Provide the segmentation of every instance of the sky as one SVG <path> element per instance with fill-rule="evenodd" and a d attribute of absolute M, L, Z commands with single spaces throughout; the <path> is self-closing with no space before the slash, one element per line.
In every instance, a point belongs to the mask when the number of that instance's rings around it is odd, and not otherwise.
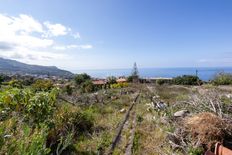
<path fill-rule="evenodd" d="M 31 64 L 54 66 L 71 71 L 89 69 L 104 69 L 131 68 L 135 61 L 140 68 L 165 67 L 215 67 L 232 66 L 232 0 L 22 0 L 18 1 L 14 0 L 0 0 L 0 57 L 12 59 Z"/>

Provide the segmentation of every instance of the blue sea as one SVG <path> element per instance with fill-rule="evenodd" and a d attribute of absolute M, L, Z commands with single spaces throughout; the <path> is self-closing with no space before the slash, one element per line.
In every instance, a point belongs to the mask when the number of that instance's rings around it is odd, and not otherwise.
<path fill-rule="evenodd" d="M 232 73 L 232 67 L 202 67 L 198 68 L 138 68 L 140 77 L 148 78 L 155 77 L 160 77 L 171 78 L 182 75 L 196 75 L 196 70 L 198 71 L 198 75 L 200 78 L 201 79 L 205 81 L 211 80 L 215 75 L 222 72 L 227 73 Z M 74 72 L 77 73 L 86 73 L 96 78 L 105 78 L 109 76 L 117 76 L 115 77 L 122 76 L 128 76 L 131 74 L 132 70 L 133 69 L 104 69 L 102 70 L 78 70 Z"/>

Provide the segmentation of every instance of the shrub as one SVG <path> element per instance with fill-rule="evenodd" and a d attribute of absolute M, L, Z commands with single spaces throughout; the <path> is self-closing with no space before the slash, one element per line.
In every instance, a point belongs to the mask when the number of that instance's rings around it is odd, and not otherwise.
<path fill-rule="evenodd" d="M 91 78 L 88 74 L 84 73 L 82 74 L 77 74 L 74 79 L 77 85 L 79 85 L 91 79 Z"/>
<path fill-rule="evenodd" d="M 113 84 L 118 83 L 116 81 L 116 77 L 112 76 L 111 76 L 107 78 L 107 83 L 109 84 Z"/>
<path fill-rule="evenodd" d="M 95 89 L 94 85 L 93 85 L 92 81 L 88 80 L 86 81 L 83 83 L 82 83 L 81 87 L 81 91 L 84 93 L 89 93 L 94 91 Z"/>
<path fill-rule="evenodd" d="M 121 88 L 128 87 L 130 85 L 127 83 L 118 83 L 114 84 L 111 84 L 110 87 L 113 88 Z"/>
<path fill-rule="evenodd" d="M 160 85 L 167 84 L 171 84 L 171 80 L 167 79 L 157 79 L 156 82 L 156 84 Z"/>
<path fill-rule="evenodd" d="M 30 121 L 31 122 L 38 123 L 45 122 L 47 118 L 49 118 L 51 115 L 55 107 L 56 98 L 58 91 L 57 89 L 53 89 L 50 93 L 48 92 L 42 92 L 34 93 L 27 89 L 22 89 L 12 88 L 14 89 L 7 90 L 1 93 L 0 94 L 0 108 L 1 112 L 8 112 L 8 116 L 11 112 L 15 112 L 23 116 L 24 120 Z"/>
<path fill-rule="evenodd" d="M 55 89 L 50 93 L 46 92 L 41 92 L 37 93 L 33 96 L 30 99 L 28 104 L 26 104 L 25 113 L 27 115 L 25 115 L 29 122 L 30 121 L 31 121 L 35 123 L 45 122 L 48 119 L 46 118 L 50 118 L 50 116 L 52 116 L 55 106 L 56 98 L 57 93 Z"/>
<path fill-rule="evenodd" d="M 216 85 L 228 85 L 232 84 L 232 74 L 226 73 L 220 73 L 216 75 L 212 81 L 213 84 Z"/>
<path fill-rule="evenodd" d="M 202 83 L 200 79 L 199 78 L 199 77 L 191 75 L 182 75 L 184 76 L 179 76 L 173 79 L 173 83 L 177 85 L 198 85 Z"/>
<path fill-rule="evenodd" d="M 65 91 L 68 95 L 72 95 L 73 91 L 73 89 L 69 84 L 65 86 Z"/>
<path fill-rule="evenodd" d="M 8 82 L 8 85 L 12 86 L 10 87 L 18 88 L 22 88 L 23 86 L 22 81 L 18 80 L 12 80 Z"/>
<path fill-rule="evenodd" d="M 134 77 L 131 76 L 127 77 L 127 82 L 133 82 L 133 78 Z"/>
<path fill-rule="evenodd" d="M 42 128 L 38 128 L 32 129 L 28 126 L 24 124 L 22 125 L 21 125 L 16 128 L 16 133 L 15 131 L 14 136 L 11 135 L 10 137 L 6 138 L 4 138 L 2 142 L 3 142 L 0 150 L 0 154 L 9 154 L 24 155 L 28 155 L 37 154 L 44 155 L 49 154 L 50 150 L 49 148 L 46 148 L 47 127 L 43 125 L 42 124 Z M 0 126 L 1 130 L 0 132 L 5 130 L 3 126 Z M 5 135 L 3 134 L 5 133 L 0 133 L 2 138 L 2 134 Z"/>
<path fill-rule="evenodd" d="M 78 139 L 76 138 L 80 137 L 80 135 L 93 133 L 92 132 L 94 124 L 94 122 L 93 113 L 89 110 L 80 111 L 77 107 L 69 105 L 62 105 L 54 115 L 54 125 L 52 129 L 49 133 L 47 141 L 47 146 L 51 146 L 52 152 L 57 152 L 57 150 L 63 150 L 69 146 L 67 145 L 71 145 L 71 142 Z"/>
<path fill-rule="evenodd" d="M 36 80 L 34 84 L 33 83 L 32 88 L 36 91 L 48 91 L 52 89 L 53 88 L 54 88 L 53 84 L 51 80 L 46 80 L 38 79 L 40 80 Z"/>

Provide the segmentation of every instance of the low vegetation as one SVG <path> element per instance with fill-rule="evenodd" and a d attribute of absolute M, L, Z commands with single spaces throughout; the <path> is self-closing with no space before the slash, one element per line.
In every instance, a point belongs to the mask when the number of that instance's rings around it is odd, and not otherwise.
<path fill-rule="evenodd" d="M 220 73 L 216 75 L 212 81 L 213 84 L 216 85 L 231 85 L 232 83 L 232 74 L 226 73 Z"/>
<path fill-rule="evenodd" d="M 105 87 L 100 87 L 93 84 L 90 77 L 86 74 L 79 74 L 71 81 L 39 80 L 31 80 L 31 84 L 25 83 L 25 79 L 13 79 L 3 80 L 0 89 L 0 154 L 57 154 L 55 155 L 74 154 L 82 155 L 91 154 L 107 154 L 117 133 L 120 126 L 133 102 L 135 95 L 139 93 L 139 97 L 131 111 L 121 133 L 119 142 L 114 149 L 113 154 L 124 154 L 130 145 L 132 144 L 131 150 L 133 154 L 185 154 L 198 155 L 202 154 L 207 150 L 213 150 L 216 142 L 220 142 L 226 147 L 231 148 L 232 138 L 231 112 L 232 96 L 230 87 L 226 87 L 217 86 L 225 83 L 215 83 L 218 79 L 218 77 L 213 80 L 213 84 L 201 85 L 201 80 L 194 76 L 186 76 L 178 77 L 173 80 L 164 81 L 159 80 L 154 83 L 136 84 L 124 82 L 122 83 L 115 83 L 115 78 L 110 77 Z"/>
<path fill-rule="evenodd" d="M 201 83 L 201 79 L 200 81 L 199 77 L 191 75 L 182 75 L 184 76 L 179 76 L 173 79 L 173 83 L 177 85 L 200 85 Z"/>

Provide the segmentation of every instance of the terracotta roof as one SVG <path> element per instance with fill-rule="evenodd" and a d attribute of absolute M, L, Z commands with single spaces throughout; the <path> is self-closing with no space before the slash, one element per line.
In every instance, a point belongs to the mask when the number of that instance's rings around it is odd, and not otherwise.
<path fill-rule="evenodd" d="M 106 81 L 104 80 L 94 80 L 92 81 L 94 85 L 102 85 L 106 84 Z"/>
<path fill-rule="evenodd" d="M 116 80 L 119 84 L 121 82 L 125 82 L 128 81 L 124 78 L 120 78 Z"/>

